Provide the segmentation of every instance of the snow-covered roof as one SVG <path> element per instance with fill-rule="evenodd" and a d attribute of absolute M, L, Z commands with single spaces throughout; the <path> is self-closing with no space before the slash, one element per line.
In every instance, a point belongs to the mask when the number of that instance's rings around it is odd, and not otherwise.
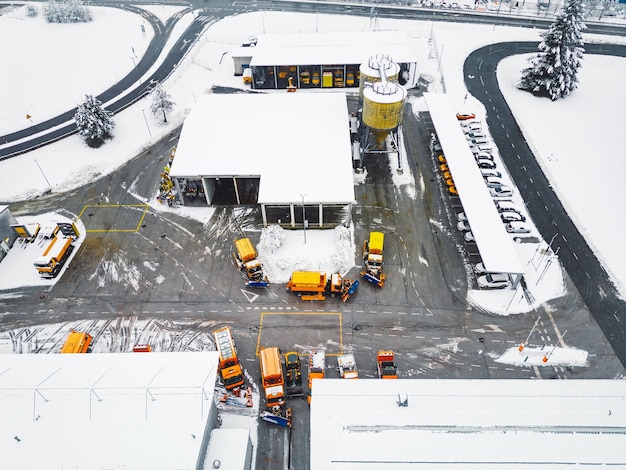
<path fill-rule="evenodd" d="M 389 55 L 396 63 L 414 63 L 418 61 L 417 54 L 411 49 L 407 31 L 352 31 L 344 32 L 277 34 L 267 34 L 259 36 L 256 47 L 250 48 L 253 56 L 250 66 L 291 65 L 360 64 L 365 63 L 370 56 L 382 54 Z"/>
<path fill-rule="evenodd" d="M 425 93 L 424 95 L 445 157 L 467 217 L 485 268 L 490 272 L 523 274 L 525 270 L 517 254 L 510 236 L 507 232 L 462 131 L 453 108 L 446 94 Z"/>
<path fill-rule="evenodd" d="M 230 177 L 237 176 L 260 177 L 258 202 L 285 204 L 301 201 L 301 194 L 305 195 L 305 204 L 322 203 L 352 203 L 355 199 L 354 193 L 348 107 L 345 93 L 310 93 L 299 91 L 295 93 L 279 93 L 211 94 L 199 99 L 184 123 L 170 174 L 174 177 Z"/>
<path fill-rule="evenodd" d="M 626 465 L 626 388 L 623 380 L 578 380 L 556 381 L 526 380 L 361 380 L 325 379 L 314 381 L 311 406 L 311 470 L 354 469 L 465 469 L 469 468 L 528 469 L 551 469 L 574 465 L 578 468 L 596 468 L 600 465 Z M 398 402 L 406 399 L 407 406 L 399 406 Z"/>
<path fill-rule="evenodd" d="M 194 469 L 198 458 L 207 417 L 212 404 L 218 358 L 218 352 L 178 353 L 152 353 L 89 354 L 3 354 L 0 369 L 0 439 L 2 443 L 2 467 L 15 470 L 39 468 L 66 468 L 95 469 L 107 468 L 160 469 Z"/>

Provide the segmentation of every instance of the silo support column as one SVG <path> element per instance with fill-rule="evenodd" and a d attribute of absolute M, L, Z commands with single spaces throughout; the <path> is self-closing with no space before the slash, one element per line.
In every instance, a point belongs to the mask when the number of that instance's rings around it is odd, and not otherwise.
<path fill-rule="evenodd" d="M 319 205 L 319 227 L 322 228 L 323 228 L 323 205 L 321 202 Z"/>
<path fill-rule="evenodd" d="M 261 210 L 263 226 L 265 229 L 267 226 L 267 221 L 266 208 L 264 204 L 261 204 Z"/>
<path fill-rule="evenodd" d="M 291 227 L 294 228 L 295 228 L 295 219 L 294 208 L 294 204 L 292 203 L 290 203 L 290 209 Z"/>
<path fill-rule="evenodd" d="M 241 205 L 240 197 L 239 195 L 237 183 L 237 180 L 235 176 L 233 176 L 233 181 L 234 187 L 237 203 L 239 205 Z"/>

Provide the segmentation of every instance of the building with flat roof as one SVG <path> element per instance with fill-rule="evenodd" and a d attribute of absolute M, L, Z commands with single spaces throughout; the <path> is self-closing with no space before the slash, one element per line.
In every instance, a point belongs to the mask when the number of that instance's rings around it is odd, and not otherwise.
<path fill-rule="evenodd" d="M 202 468 L 211 431 L 217 424 L 217 410 L 213 398 L 218 362 L 218 352 L 152 353 L 84 354 L 4 354 L 0 363 L 0 446 L 2 467 L 13 470 L 31 470 L 35 468 L 77 468 L 84 469 L 131 468 L 135 470 L 190 469 Z"/>
<path fill-rule="evenodd" d="M 624 380 L 430 380 L 359 380 L 326 379 L 313 381 L 310 425 L 311 447 L 310 470 L 417 469 L 465 470 L 471 468 L 524 469 L 596 468 L 603 466 L 626 468 L 626 388 Z"/>
<path fill-rule="evenodd" d="M 276 224 L 301 228 L 305 219 L 312 228 L 332 227 L 350 220 L 351 207 L 355 200 L 353 181 L 352 152 L 347 101 L 345 93 L 285 93 L 211 94 L 200 98 L 185 121 L 170 171 L 170 176 L 177 186 L 179 194 L 187 194 L 189 185 L 201 188 L 194 195 L 200 194 L 208 205 L 260 205 L 264 224 Z"/>

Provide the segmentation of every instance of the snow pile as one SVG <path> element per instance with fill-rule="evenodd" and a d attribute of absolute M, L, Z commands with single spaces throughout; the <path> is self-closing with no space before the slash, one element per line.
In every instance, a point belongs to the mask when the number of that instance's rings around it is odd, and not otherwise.
<path fill-rule="evenodd" d="M 355 252 L 353 227 L 336 226 L 330 238 L 328 230 L 285 230 L 279 226 L 273 225 L 263 229 L 258 247 L 259 257 L 264 266 L 265 273 L 272 283 L 287 283 L 293 271 L 320 271 L 328 274 L 339 273 L 346 275 L 355 265 Z"/>

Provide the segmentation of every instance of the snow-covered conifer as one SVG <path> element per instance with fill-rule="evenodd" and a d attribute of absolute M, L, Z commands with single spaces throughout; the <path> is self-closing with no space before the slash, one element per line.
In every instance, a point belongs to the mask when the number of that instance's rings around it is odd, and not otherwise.
<path fill-rule="evenodd" d="M 105 139 L 112 137 L 111 132 L 115 125 L 113 118 L 113 113 L 103 108 L 101 102 L 91 95 L 86 95 L 83 103 L 78 106 L 77 111 L 74 116 L 75 121 L 80 135 L 84 137 L 89 146 L 94 147 L 99 147 L 103 143 Z"/>
<path fill-rule="evenodd" d="M 584 50 L 582 36 L 582 32 L 586 27 L 584 20 L 584 5 L 582 0 L 568 0 L 562 11 L 548 30 L 542 34 L 543 41 L 538 46 L 541 53 L 530 59 L 531 66 L 523 70 L 521 78 L 516 87 L 541 95 L 548 95 L 553 101 L 568 95 L 577 88 L 578 80 L 577 76 L 578 70 L 582 65 L 582 61 Z"/>
<path fill-rule="evenodd" d="M 175 103 L 171 100 L 171 96 L 159 85 L 151 91 L 152 98 L 151 111 L 154 116 L 161 112 L 163 114 L 164 122 L 167 122 L 167 113 L 171 112 Z"/>

